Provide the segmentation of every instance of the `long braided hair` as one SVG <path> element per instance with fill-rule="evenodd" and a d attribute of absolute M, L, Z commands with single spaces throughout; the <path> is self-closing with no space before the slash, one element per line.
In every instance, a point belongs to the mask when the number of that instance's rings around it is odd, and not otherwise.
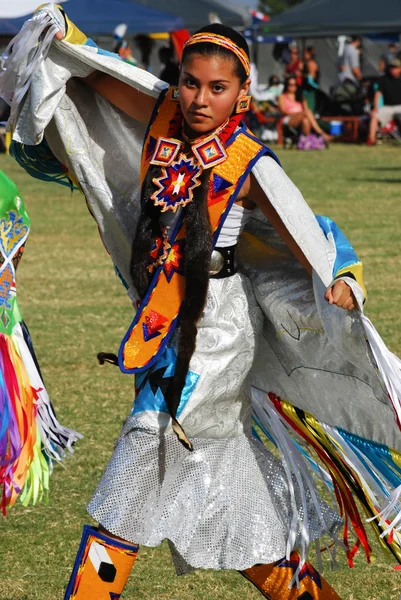
<path fill-rule="evenodd" d="M 184 267 L 186 284 L 184 300 L 180 312 L 180 329 L 175 374 L 167 390 L 165 399 L 173 422 L 173 427 L 179 438 L 187 448 L 192 449 L 190 442 L 176 420 L 176 415 L 185 383 L 190 361 L 196 347 L 197 325 L 206 301 L 209 279 L 209 267 L 212 248 L 212 236 L 207 207 L 210 170 L 204 170 L 200 177 L 201 185 L 193 190 L 193 201 L 183 208 L 186 231 L 186 239 L 184 259 Z M 156 206 L 150 198 L 155 189 L 153 179 L 160 175 L 160 167 L 151 164 L 144 179 L 142 190 L 142 210 L 133 244 L 130 270 L 133 282 L 141 298 L 144 296 L 150 282 L 148 267 L 150 263 L 150 253 L 156 238 L 161 236 L 162 232 L 160 221 L 160 207 Z M 191 54 L 199 54 L 203 56 L 218 56 L 232 61 L 235 75 L 239 78 L 241 85 L 246 82 L 247 76 L 240 61 L 233 52 L 221 46 L 208 42 L 201 42 L 184 48 L 182 65 Z M 249 55 L 248 43 L 239 33 L 229 27 L 214 23 L 201 29 L 197 33 L 213 33 L 227 37 L 233 41 Z M 184 153 L 190 152 L 190 144 L 185 144 Z"/>

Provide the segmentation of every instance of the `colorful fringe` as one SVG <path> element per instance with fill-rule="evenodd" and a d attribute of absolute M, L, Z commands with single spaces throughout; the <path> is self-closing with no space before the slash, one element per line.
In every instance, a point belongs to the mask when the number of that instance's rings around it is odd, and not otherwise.
<path fill-rule="evenodd" d="M 78 433 L 59 425 L 44 385 L 28 331 L 22 320 L 16 297 L 15 272 L 23 251 L 29 232 L 30 221 L 15 185 L 0 170 L 0 442 L 0 473 L 1 507 L 3 514 L 19 498 L 26 507 L 30 502 L 35 503 L 49 490 L 49 478 L 54 461 L 59 461 L 65 456 L 66 450 L 73 452 L 72 444 L 82 436 Z"/>
<path fill-rule="evenodd" d="M 347 552 L 349 565 L 353 567 L 353 557 L 361 545 L 369 563 L 372 550 L 369 544 L 364 521 L 370 522 L 384 550 L 389 551 L 401 564 L 401 536 L 396 526 L 400 522 L 401 468 L 401 455 L 388 447 L 357 436 L 339 428 L 332 427 L 320 422 L 310 414 L 293 406 L 273 393 L 266 394 L 254 388 L 252 396 L 255 423 L 270 440 L 278 447 L 289 481 L 296 479 L 304 495 L 307 488 L 312 498 L 318 497 L 314 476 L 318 475 L 333 499 L 333 493 L 344 521 L 344 531 L 343 544 Z M 304 537 L 301 550 L 301 566 L 305 561 L 309 544 L 306 501 L 303 505 L 304 517 Z M 358 540 L 351 547 L 349 537 L 350 526 Z M 291 534 L 287 548 L 287 558 L 293 549 Z M 361 516 L 355 498 L 359 501 L 367 518 Z M 390 514 L 397 515 L 392 523 L 389 519 Z M 325 469 L 315 461 L 316 456 Z M 321 516 L 323 530 L 326 524 Z M 380 513 L 383 506 L 388 507 Z"/>

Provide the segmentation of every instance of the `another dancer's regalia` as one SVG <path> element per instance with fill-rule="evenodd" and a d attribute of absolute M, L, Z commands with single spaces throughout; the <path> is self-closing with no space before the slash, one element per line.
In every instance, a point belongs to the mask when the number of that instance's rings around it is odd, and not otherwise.
<path fill-rule="evenodd" d="M 347 534 L 339 541 L 341 523 L 353 529 L 368 558 L 371 552 L 365 527 L 354 498 L 358 499 L 384 545 L 401 561 L 397 486 L 401 484 L 400 375 L 398 359 L 387 350 L 369 320 L 363 314 L 364 292 L 361 264 L 348 240 L 328 217 L 315 217 L 270 150 L 250 133 L 237 113 L 210 136 L 191 143 L 182 134 L 182 117 L 176 91 L 146 72 L 127 65 L 99 49 L 52 6 L 41 9 L 14 40 L 0 80 L 0 89 L 12 106 L 11 123 L 14 128 L 13 156 L 34 176 L 68 182 L 83 193 L 117 271 L 138 310 L 121 346 L 118 363 L 124 372 L 136 373 L 137 396 L 112 458 L 89 505 L 89 512 L 109 531 L 128 542 L 116 549 L 124 574 L 135 558 L 138 544 L 155 546 L 168 539 L 179 574 L 195 568 L 238 569 L 269 598 L 285 583 L 312 581 L 312 588 L 305 588 L 305 598 L 337 598 L 305 560 L 310 542 L 325 535 L 346 549 L 351 564 L 355 548 Z M 183 303 L 188 282 L 185 268 L 186 216 L 203 170 L 209 169 L 207 209 L 216 254 L 203 313 L 197 325 L 196 345 L 178 400 L 169 402 L 168 393 L 179 369 Z M 298 263 L 260 211 L 254 210 L 237 244 L 238 272 L 218 243 L 237 194 L 251 171 L 285 226 L 313 268 L 313 279 Z M 77 80 L 95 69 L 107 73 L 158 100 L 147 130 Z M 111 541 L 87 529 L 66 597 L 81 598 L 88 581 L 108 582 L 107 593 L 118 597 L 122 585 L 102 576 L 102 556 L 111 550 Z M 131 249 L 138 221 L 149 202 L 159 210 L 161 226 L 148 260 L 149 286 L 139 301 L 130 270 Z M 336 279 L 344 279 L 352 289 L 360 309 L 351 313 L 325 303 L 324 292 Z M 338 501 L 340 516 L 319 497 L 313 475 L 322 479 Z M 140 197 L 149 169 L 157 167 L 152 194 Z M 264 447 L 262 432 L 279 449 L 281 461 Z M 57 28 L 66 34 L 62 42 L 51 43 Z"/>
<path fill-rule="evenodd" d="M 72 452 L 73 443 L 81 437 L 78 433 L 59 424 L 44 385 L 27 326 L 23 320 L 17 299 L 16 270 L 24 252 L 30 229 L 30 220 L 19 192 L 14 183 L 0 170 L 0 368 L 0 484 L 2 495 L 0 503 L 3 514 L 19 498 L 24 505 L 35 503 L 48 493 L 49 477 L 54 463 L 63 459 L 68 450 Z"/>

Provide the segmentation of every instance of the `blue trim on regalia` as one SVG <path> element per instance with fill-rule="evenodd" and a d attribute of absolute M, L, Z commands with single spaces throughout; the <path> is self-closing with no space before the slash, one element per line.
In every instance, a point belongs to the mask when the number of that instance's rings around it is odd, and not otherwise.
<path fill-rule="evenodd" d="M 174 376 L 177 358 L 175 350 L 171 347 L 167 347 L 156 363 L 151 368 L 137 376 L 136 381 L 136 386 L 141 389 L 135 399 L 131 415 L 138 414 L 145 411 L 155 411 L 170 414 L 161 388 L 159 386 L 155 393 L 152 389 L 150 380 L 146 381 L 147 377 L 153 372 L 165 368 L 162 378 L 169 378 Z M 190 398 L 194 390 L 199 379 L 199 375 L 191 371 L 188 371 L 185 384 L 177 410 L 176 416 L 179 417 Z"/>
<path fill-rule="evenodd" d="M 336 258 L 334 262 L 332 274 L 334 278 L 339 271 L 345 268 L 356 264 L 360 262 L 353 247 L 340 229 L 336 224 L 336 223 L 326 216 L 316 216 L 319 225 L 323 231 L 327 239 L 330 232 L 333 237 L 336 249 Z"/>

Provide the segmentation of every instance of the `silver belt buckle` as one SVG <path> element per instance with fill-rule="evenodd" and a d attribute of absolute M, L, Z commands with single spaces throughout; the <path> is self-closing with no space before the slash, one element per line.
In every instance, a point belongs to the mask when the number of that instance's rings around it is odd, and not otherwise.
<path fill-rule="evenodd" d="M 217 250 L 213 250 L 211 257 L 209 269 L 209 275 L 215 275 L 217 274 L 223 269 L 225 262 L 223 255 Z"/>

